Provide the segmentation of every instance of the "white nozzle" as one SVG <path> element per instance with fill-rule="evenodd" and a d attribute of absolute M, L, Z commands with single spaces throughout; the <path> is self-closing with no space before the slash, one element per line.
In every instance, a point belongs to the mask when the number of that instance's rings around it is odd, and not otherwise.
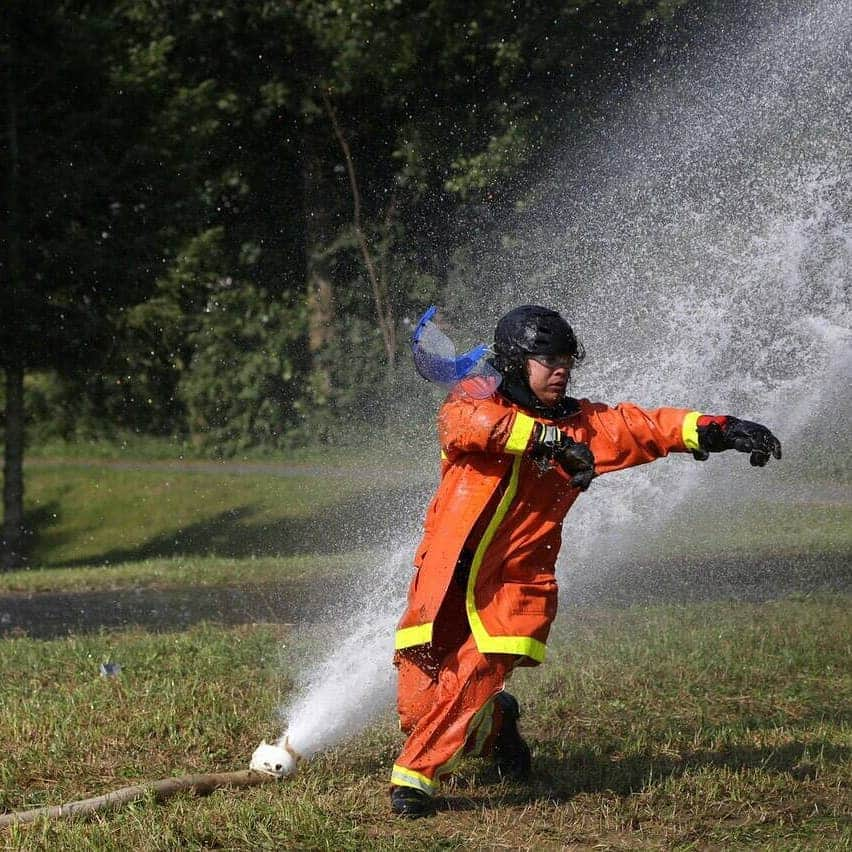
<path fill-rule="evenodd" d="M 301 757 L 289 744 L 286 736 L 274 744 L 270 744 L 263 740 L 253 753 L 250 764 L 251 770 L 281 778 L 294 774 Z"/>

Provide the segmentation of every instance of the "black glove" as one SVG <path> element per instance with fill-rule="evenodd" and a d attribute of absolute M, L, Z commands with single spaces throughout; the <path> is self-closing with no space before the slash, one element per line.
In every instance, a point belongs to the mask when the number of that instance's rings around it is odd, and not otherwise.
<path fill-rule="evenodd" d="M 697 422 L 698 441 L 700 449 L 692 454 L 698 460 L 706 460 L 710 453 L 732 449 L 750 454 L 750 463 L 754 466 L 765 466 L 771 457 L 778 459 L 782 458 L 781 444 L 769 429 L 760 424 L 735 418 L 731 416 L 714 416 L 702 415 Z"/>
<path fill-rule="evenodd" d="M 536 424 L 531 455 L 545 467 L 555 462 L 571 477 L 570 481 L 572 486 L 585 491 L 594 477 L 594 457 L 587 444 L 575 441 L 554 425 Z"/>

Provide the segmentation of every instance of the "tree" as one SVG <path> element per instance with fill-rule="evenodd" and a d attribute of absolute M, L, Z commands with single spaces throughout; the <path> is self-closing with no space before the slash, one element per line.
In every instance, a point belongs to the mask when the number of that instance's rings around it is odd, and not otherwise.
<path fill-rule="evenodd" d="M 446 280 L 454 251 L 470 239 L 470 232 L 501 218 L 510 227 L 516 204 L 522 200 L 531 180 L 580 113 L 624 75 L 628 60 L 649 21 L 679 5 L 679 0 L 625 2 L 585 0 L 568 4 L 494 0 L 473 7 L 439 0 L 408 4 L 393 0 L 305 0 L 296 7 L 315 47 L 306 99 L 305 124 L 315 149 L 324 152 L 326 169 L 340 175 L 321 196 L 327 232 L 322 252 L 312 246 L 328 267 L 333 252 L 346 279 L 330 282 L 338 303 L 353 301 L 354 290 L 367 289 L 371 316 L 386 365 L 392 371 L 404 318 L 436 292 L 435 282 Z M 336 149 L 329 150 L 322 132 L 332 136 Z M 329 338 L 341 340 L 344 329 Z"/>
<path fill-rule="evenodd" d="M 110 355 L 114 313 L 143 295 L 145 280 L 141 259 L 150 250 L 147 210 L 143 199 L 151 187 L 147 179 L 153 172 L 126 143 L 145 120 L 144 110 L 113 83 L 112 72 L 123 55 L 122 35 L 110 3 L 25 3 L 14 0 L 5 9 L 6 24 L 0 47 L 6 82 L 3 94 L 3 125 L 4 207 L 2 225 L 4 252 L 0 293 L 0 363 L 5 375 L 4 508 L 0 563 L 5 569 L 21 564 L 25 557 L 23 502 L 24 406 L 24 375 L 33 368 L 52 368 L 62 371 L 91 368 Z"/>
<path fill-rule="evenodd" d="M 225 335 L 247 358 L 264 348 L 264 333 L 281 345 L 289 396 L 274 430 L 253 430 L 254 440 L 288 429 L 298 433 L 308 412 L 323 421 L 381 412 L 406 322 L 437 295 L 471 234 L 500 222 L 508 232 L 536 173 L 611 85 L 628 85 L 630 56 L 642 53 L 649 24 L 687 4 L 682 0 L 574 0 L 570 3 L 488 0 L 474 7 L 440 0 L 406 3 L 395 0 L 304 0 L 272 4 L 215 0 L 27 3 L 12 0 L 1 45 L 7 81 L 4 96 L 5 252 L 0 358 L 7 384 L 7 536 L 20 535 L 20 454 L 23 440 L 22 381 L 27 368 L 55 367 L 104 423 L 154 433 L 186 432 L 214 420 L 189 413 L 204 392 L 193 373 L 212 375 L 199 357 L 200 329 Z M 274 322 L 250 334 L 206 314 L 211 299 L 247 307 L 264 300 L 288 328 L 284 335 Z"/>
<path fill-rule="evenodd" d="M 164 164 L 180 194 L 173 204 L 179 212 L 170 229 L 171 239 L 161 268 L 152 276 L 153 290 L 148 300 L 127 313 L 122 325 L 122 365 L 116 386 L 123 388 L 128 423 L 141 421 L 138 399 L 153 399 L 152 412 L 169 412 L 155 427 L 160 432 L 189 431 L 197 443 L 215 443 L 221 451 L 224 425 L 215 418 L 196 416 L 187 406 L 204 395 L 191 373 L 202 368 L 197 356 L 198 331 L 203 327 L 226 333 L 227 323 L 210 324 L 211 305 L 234 301 L 233 292 L 248 287 L 254 300 L 267 300 L 267 314 L 290 316 L 287 350 L 279 353 L 305 386 L 310 363 L 303 306 L 308 279 L 305 212 L 305 155 L 300 113 L 302 31 L 289 4 L 253 4 L 178 2 L 166 6 L 135 1 L 126 3 L 124 12 L 134 52 L 143 55 L 151 40 L 169 45 L 162 62 L 168 82 L 152 116 Z M 299 429 L 298 405 L 281 408 L 294 421 L 277 425 Z M 257 341 L 257 335 L 240 336 L 235 322 L 230 329 L 249 351 Z M 204 352 L 220 351 L 229 361 L 234 354 L 206 345 Z"/>

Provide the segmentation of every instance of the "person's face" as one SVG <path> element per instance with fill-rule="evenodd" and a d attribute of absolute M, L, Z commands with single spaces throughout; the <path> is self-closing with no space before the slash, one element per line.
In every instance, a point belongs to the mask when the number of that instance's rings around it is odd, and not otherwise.
<path fill-rule="evenodd" d="M 541 355 L 534 357 L 526 358 L 526 370 L 530 388 L 539 401 L 549 407 L 556 406 L 565 394 L 574 358 L 569 355 Z"/>

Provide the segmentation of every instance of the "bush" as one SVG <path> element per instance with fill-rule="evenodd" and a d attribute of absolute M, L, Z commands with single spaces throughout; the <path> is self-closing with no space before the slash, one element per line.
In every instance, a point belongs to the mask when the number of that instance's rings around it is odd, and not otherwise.
<path fill-rule="evenodd" d="M 279 448 L 305 438 L 304 404 L 306 375 L 306 320 L 304 308 L 273 300 L 264 290 L 249 283 L 238 283 L 212 294 L 197 329 L 188 336 L 191 353 L 189 367 L 181 376 L 177 392 L 186 409 L 190 434 L 194 442 L 224 457 L 258 444 Z"/>

